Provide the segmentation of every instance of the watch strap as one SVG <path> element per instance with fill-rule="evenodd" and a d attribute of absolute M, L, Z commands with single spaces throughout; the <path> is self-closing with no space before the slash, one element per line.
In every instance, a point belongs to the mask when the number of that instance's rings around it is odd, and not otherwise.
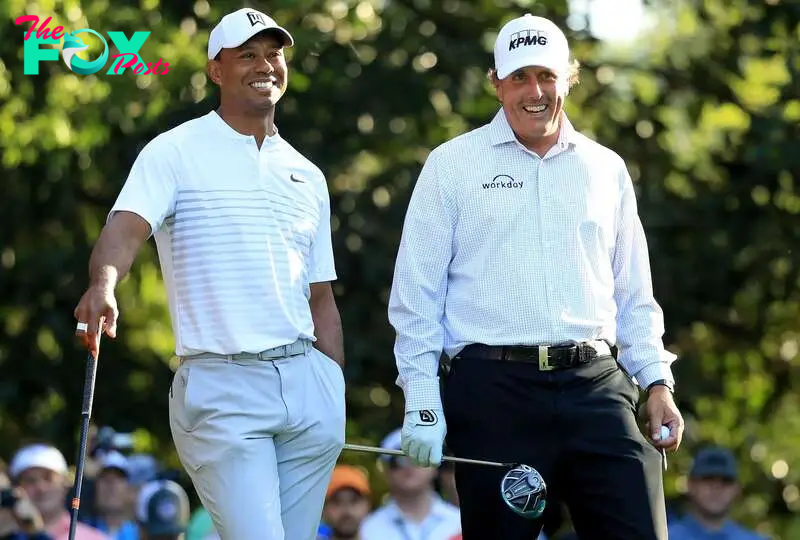
<path fill-rule="evenodd" d="M 654 386 L 663 386 L 667 387 L 670 392 L 674 393 L 674 387 L 671 382 L 663 378 L 658 380 L 654 381 L 645 389 L 649 392 Z"/>

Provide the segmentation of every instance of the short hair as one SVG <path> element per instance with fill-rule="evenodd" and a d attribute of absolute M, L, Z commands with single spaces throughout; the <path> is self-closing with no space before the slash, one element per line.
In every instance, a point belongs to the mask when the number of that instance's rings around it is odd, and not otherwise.
<path fill-rule="evenodd" d="M 572 58 L 569 63 L 567 74 L 568 90 L 580 83 L 580 62 L 576 59 Z M 496 68 L 490 68 L 487 73 L 487 77 L 492 83 L 497 77 L 496 72 Z"/>

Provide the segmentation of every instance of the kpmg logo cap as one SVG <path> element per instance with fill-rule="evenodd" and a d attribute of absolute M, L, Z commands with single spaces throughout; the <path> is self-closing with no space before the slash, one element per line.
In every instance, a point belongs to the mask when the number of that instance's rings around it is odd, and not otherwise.
<path fill-rule="evenodd" d="M 527 14 L 512 20 L 502 27 L 496 39 L 494 49 L 495 68 L 497 72 L 497 77 L 503 79 L 516 70 L 524 67 L 533 66 L 543 67 L 562 74 L 569 66 L 569 45 L 563 32 L 551 20 Z"/>

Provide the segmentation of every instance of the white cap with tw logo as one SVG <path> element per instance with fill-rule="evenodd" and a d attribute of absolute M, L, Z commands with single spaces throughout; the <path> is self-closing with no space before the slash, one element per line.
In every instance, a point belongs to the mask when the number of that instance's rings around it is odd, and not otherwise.
<path fill-rule="evenodd" d="M 498 79 L 503 79 L 513 72 L 521 68 L 531 66 L 538 66 L 546 68 L 558 73 L 564 73 L 569 65 L 569 46 L 566 36 L 551 20 L 527 14 L 521 17 L 511 20 L 502 27 L 495 42 L 494 51 L 495 67 Z"/>
<path fill-rule="evenodd" d="M 287 30 L 276 23 L 272 18 L 261 12 L 251 8 L 242 8 L 223 17 L 210 33 L 208 47 L 208 59 L 214 59 L 223 48 L 235 48 L 240 46 L 255 35 L 266 30 L 274 30 L 283 36 L 284 46 L 293 46 L 294 41 L 291 35 Z"/>

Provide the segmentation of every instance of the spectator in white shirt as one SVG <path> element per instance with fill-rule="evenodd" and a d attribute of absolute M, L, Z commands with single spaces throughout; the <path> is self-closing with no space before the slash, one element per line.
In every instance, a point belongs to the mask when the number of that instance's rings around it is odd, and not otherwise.
<path fill-rule="evenodd" d="M 390 498 L 385 504 L 367 517 L 363 523 L 361 531 L 361 540 L 448 540 L 460 533 L 460 514 L 458 508 L 442 499 L 433 489 L 433 483 L 437 473 L 436 468 L 415 466 L 407 457 L 383 456 L 380 458 L 386 477 Z M 396 450 L 400 449 L 400 428 L 388 435 L 381 443 L 382 448 Z"/>

